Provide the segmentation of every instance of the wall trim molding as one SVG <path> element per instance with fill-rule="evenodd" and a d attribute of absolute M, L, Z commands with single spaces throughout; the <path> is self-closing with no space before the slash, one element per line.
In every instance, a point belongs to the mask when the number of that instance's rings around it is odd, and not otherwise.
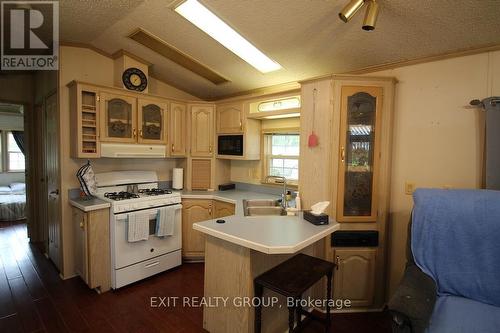
<path fill-rule="evenodd" d="M 356 75 L 370 73 L 413 65 L 431 62 L 472 55 L 496 51 L 500 51 L 500 44 L 490 44 L 477 47 L 467 48 L 423 57 L 408 59 L 376 65 L 369 66 L 362 68 L 348 71 L 341 74 L 354 74 Z"/>

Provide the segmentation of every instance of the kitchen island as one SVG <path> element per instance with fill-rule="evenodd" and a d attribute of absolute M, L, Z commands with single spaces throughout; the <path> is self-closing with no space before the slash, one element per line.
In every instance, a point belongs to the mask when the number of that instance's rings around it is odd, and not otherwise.
<path fill-rule="evenodd" d="M 193 224 L 193 228 L 206 235 L 205 250 L 205 271 L 204 294 L 207 302 L 211 299 L 226 299 L 227 303 L 215 307 L 205 306 L 204 311 L 204 328 L 210 332 L 253 332 L 254 309 L 251 305 L 253 294 L 253 278 L 300 252 L 323 258 L 324 250 L 324 239 L 340 227 L 334 220 L 325 226 L 316 226 L 304 220 L 301 213 L 297 216 L 244 216 L 242 204 L 242 194 L 213 194 L 214 199 L 236 203 L 235 215 L 223 218 L 224 223 L 217 223 L 216 219 Z M 267 290 L 264 295 L 264 300 L 272 300 L 266 297 L 278 297 L 279 303 L 271 307 L 264 307 L 262 315 L 262 332 L 285 332 L 288 326 L 286 300 Z M 261 195 L 261 198 L 269 198 L 269 195 Z M 187 193 L 182 197 L 190 197 Z M 321 289 L 323 296 L 325 291 Z"/>

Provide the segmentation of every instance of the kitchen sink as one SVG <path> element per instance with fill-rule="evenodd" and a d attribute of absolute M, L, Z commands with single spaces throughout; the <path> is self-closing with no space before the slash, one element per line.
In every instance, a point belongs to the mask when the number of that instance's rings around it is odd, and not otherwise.
<path fill-rule="evenodd" d="M 248 200 L 244 199 L 243 202 L 244 216 L 275 216 L 286 215 L 285 209 L 283 209 L 279 200 L 267 199 L 256 199 Z"/>

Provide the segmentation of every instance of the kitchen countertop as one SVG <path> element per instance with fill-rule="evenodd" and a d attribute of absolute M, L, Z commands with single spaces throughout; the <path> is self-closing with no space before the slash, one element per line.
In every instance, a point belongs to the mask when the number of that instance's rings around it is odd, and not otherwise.
<path fill-rule="evenodd" d="M 200 222 L 192 224 L 194 229 L 217 238 L 267 254 L 291 254 L 297 252 L 329 235 L 339 229 L 340 225 L 331 218 L 329 225 L 319 226 L 314 225 L 303 219 L 301 212 L 298 216 L 244 216 L 242 199 L 278 199 L 276 195 L 245 191 L 232 190 L 228 191 L 207 192 L 197 191 L 181 191 L 182 198 L 214 199 L 228 202 L 235 203 L 235 215 L 222 218 L 227 222 L 222 224 L 216 223 L 216 219 Z"/>
<path fill-rule="evenodd" d="M 70 199 L 69 202 L 71 205 L 85 212 L 108 208 L 111 206 L 110 203 L 94 197 L 95 198 L 88 199 L 84 199 L 80 198 Z"/>

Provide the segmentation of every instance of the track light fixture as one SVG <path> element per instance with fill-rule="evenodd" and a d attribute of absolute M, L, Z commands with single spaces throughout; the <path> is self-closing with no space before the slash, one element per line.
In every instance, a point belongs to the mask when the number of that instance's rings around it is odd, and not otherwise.
<path fill-rule="evenodd" d="M 376 22 L 378 17 L 379 7 L 378 3 L 374 0 L 351 0 L 343 9 L 339 14 L 339 18 L 346 23 L 362 8 L 365 3 L 367 4 L 367 7 L 363 24 L 362 29 L 367 31 L 371 31 L 375 29 Z"/>
<path fill-rule="evenodd" d="M 351 0 L 344 8 L 339 14 L 340 19 L 346 23 L 354 16 L 359 9 L 361 9 L 364 4 L 365 0 Z"/>

